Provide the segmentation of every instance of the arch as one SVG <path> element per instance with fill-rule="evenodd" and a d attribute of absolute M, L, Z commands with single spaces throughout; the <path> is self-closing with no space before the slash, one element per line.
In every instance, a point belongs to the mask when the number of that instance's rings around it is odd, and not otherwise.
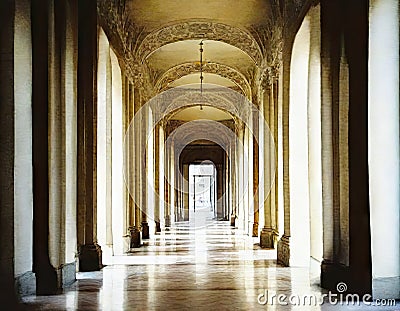
<path fill-rule="evenodd" d="M 207 21 L 192 20 L 170 25 L 157 30 L 146 36 L 138 48 L 138 56 L 141 61 L 142 62 L 158 49 L 167 44 L 185 40 L 196 39 L 205 39 L 225 42 L 240 49 L 248 55 L 253 60 L 256 65 L 260 65 L 262 60 L 262 54 L 258 44 L 252 35 L 248 32 L 239 28 L 224 24 Z"/>
<path fill-rule="evenodd" d="M 174 110 L 170 111 L 169 112 L 165 117 L 164 119 L 167 120 L 173 120 L 174 117 L 179 113 L 187 109 L 192 108 L 197 106 L 198 107 L 199 105 L 195 103 L 193 104 L 191 104 L 180 107 L 176 107 Z M 221 107 L 216 107 L 213 105 L 209 103 L 205 103 L 202 105 L 204 109 L 204 107 L 208 107 L 219 110 L 228 115 L 229 117 L 230 115 L 230 119 L 225 119 L 228 120 L 232 120 L 234 121 L 235 116 L 232 112 L 225 109 Z M 210 119 L 221 123 L 222 120 L 218 120 Z M 185 123 L 188 121 L 181 120 Z"/>
<path fill-rule="evenodd" d="M 247 80 L 244 75 L 235 69 L 229 66 L 218 63 L 211 62 L 203 64 L 203 72 L 217 74 L 221 76 L 230 80 L 238 86 L 248 98 L 251 98 L 251 88 Z M 157 81 L 155 85 L 155 89 L 160 92 L 166 90 L 169 84 L 182 77 L 188 75 L 195 73 L 200 72 L 200 64 L 197 62 L 188 62 L 175 66 L 171 68 L 162 75 Z"/>
<path fill-rule="evenodd" d="M 156 119 L 163 119 L 163 118 L 179 108 L 192 106 L 201 104 L 205 106 L 209 105 L 239 117 L 244 120 L 247 120 L 251 110 L 247 99 L 241 94 L 230 89 L 216 85 L 210 84 L 203 84 L 203 92 L 200 93 L 198 84 L 192 84 L 173 88 L 161 93 L 152 99 L 149 103 L 153 112 L 159 117 Z"/>

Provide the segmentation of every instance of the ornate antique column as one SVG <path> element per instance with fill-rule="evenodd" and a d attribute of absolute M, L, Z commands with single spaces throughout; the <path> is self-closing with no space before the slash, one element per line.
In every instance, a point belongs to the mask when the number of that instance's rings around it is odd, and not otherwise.
<path fill-rule="evenodd" d="M 136 206 L 133 207 L 132 210 L 134 222 L 130 230 L 130 234 L 131 238 L 130 245 L 131 248 L 136 248 L 141 246 L 140 219 L 139 221 L 140 215 L 140 159 L 141 155 L 140 150 L 140 133 L 141 123 L 140 116 L 138 112 L 141 106 L 139 88 L 138 90 L 137 85 L 133 90 L 133 96 L 134 116 L 135 120 L 134 127 L 134 135 L 132 135 L 134 140 L 130 148 L 130 152 L 133 151 L 133 158 L 134 170 L 132 173 L 132 177 L 134 180 L 135 185 L 134 189 L 135 193 L 135 202 L 132 203 Z"/>
<path fill-rule="evenodd" d="M 101 247 L 97 244 L 96 229 L 96 154 L 94 151 L 96 147 L 97 113 L 96 89 L 97 55 L 97 12 L 96 1 L 91 1 L 79 2 L 79 12 L 78 21 L 79 25 L 78 46 L 78 183 L 77 187 L 78 195 L 78 225 L 79 271 L 87 271 L 98 270 L 102 267 L 101 254 Z"/>
<path fill-rule="evenodd" d="M 127 102 L 126 104 L 127 116 L 127 130 L 129 125 L 133 127 L 130 128 L 129 139 L 129 147 L 127 151 L 127 160 L 125 170 L 129 171 L 128 172 L 128 178 L 127 182 L 129 186 L 129 190 L 133 193 L 128 193 L 128 197 L 126 210 L 128 230 L 130 234 L 131 229 L 135 227 L 135 203 L 133 197 L 135 193 L 137 185 L 135 182 L 135 172 L 136 168 L 135 163 L 135 129 L 132 123 L 135 113 L 135 99 L 134 94 L 135 90 L 133 85 L 127 80 L 126 84 L 127 92 L 126 98 Z"/>
<path fill-rule="evenodd" d="M 222 198 L 223 194 L 223 166 L 222 164 L 218 164 L 216 165 L 217 171 L 217 219 L 223 219 L 223 202 Z"/>
<path fill-rule="evenodd" d="M 285 43 L 282 54 L 282 74 L 279 79 L 283 79 L 282 84 L 282 136 L 283 158 L 283 192 L 284 214 L 284 233 L 278 242 L 277 251 L 278 261 L 289 267 L 290 261 L 290 207 L 289 164 L 289 99 L 290 71 L 290 63 L 292 46 L 293 42 L 288 39 Z"/>
<path fill-rule="evenodd" d="M 163 120 L 161 120 L 159 124 L 160 124 L 159 129 L 159 196 L 160 200 L 159 205 L 159 216 L 160 228 L 162 223 L 164 224 L 165 202 L 165 146 L 164 142 L 165 140 L 165 131 L 164 127 L 165 125 Z M 160 229 L 161 232 L 161 228 Z"/>
<path fill-rule="evenodd" d="M 154 157 L 154 189 L 155 193 L 154 208 L 155 234 L 161 232 L 160 219 L 160 206 L 162 199 L 160 191 L 160 181 L 161 165 L 160 167 L 161 162 L 160 155 L 161 157 L 160 150 L 160 122 L 154 128 Z"/>
<path fill-rule="evenodd" d="M 264 180 L 265 201 L 263 202 L 264 214 L 264 227 L 260 235 L 260 246 L 264 248 L 274 248 L 273 233 L 272 226 L 271 203 L 271 195 L 270 191 L 271 179 L 271 160 L 270 145 L 271 143 L 269 135 L 269 131 L 264 130 L 264 135 L 263 139 L 264 145 L 264 172 L 263 176 Z M 270 125 L 270 108 L 271 89 L 269 84 L 264 84 L 263 86 L 264 90 L 262 96 L 262 101 L 264 117 L 265 121 Z"/>
<path fill-rule="evenodd" d="M 236 181 L 237 175 L 236 171 L 237 161 L 236 149 L 236 145 L 235 141 L 232 141 L 230 145 L 230 172 L 231 170 L 230 177 L 231 199 L 231 207 L 230 222 L 231 226 L 235 227 L 235 220 L 237 216 L 237 201 L 236 188 L 237 186 Z"/>
<path fill-rule="evenodd" d="M 144 104 L 142 101 L 141 105 L 144 110 L 142 113 L 143 119 L 142 119 L 140 135 L 141 155 L 140 153 L 141 161 L 141 168 L 140 166 L 141 176 L 141 210 L 142 222 L 141 220 L 142 236 L 143 239 L 147 239 L 150 237 L 149 230 L 149 226 L 147 220 L 147 214 L 149 213 L 147 193 L 147 177 L 149 172 L 148 157 L 149 150 L 147 149 L 153 147 L 147 145 L 148 134 L 149 116 L 150 111 L 148 106 L 143 106 Z"/>
<path fill-rule="evenodd" d="M 399 256 L 400 226 L 399 221 L 400 191 L 399 160 L 400 156 L 399 129 L 399 2 L 394 0 L 371 0 L 369 10 L 369 69 L 369 144 L 370 194 L 372 269 L 372 294 L 374 299 L 400 298 L 400 275 Z"/>
<path fill-rule="evenodd" d="M 245 214 L 245 201 L 244 190 L 245 192 L 244 183 L 244 128 L 243 123 L 240 119 L 237 126 L 238 136 L 238 144 L 237 148 L 238 160 L 238 176 L 237 180 L 238 184 L 237 200 L 238 204 L 238 212 L 237 225 L 236 225 L 239 229 L 244 230 Z"/>
<path fill-rule="evenodd" d="M 3 169 L 0 175 L 0 284 L 1 291 L 0 302 L 3 308 L 11 310 L 19 309 L 17 296 L 23 294 L 35 294 L 35 276 L 31 269 L 38 266 L 33 261 L 37 260 L 39 254 L 32 254 L 32 226 L 33 207 L 32 200 L 32 178 L 34 173 L 32 169 L 32 120 L 31 116 L 32 94 L 32 87 L 34 82 L 32 78 L 32 34 L 37 35 L 31 27 L 31 1 L 17 1 L 8 0 L 0 2 L 0 132 L 0 160 Z M 38 13 L 37 6 L 33 6 L 34 13 Z M 48 242 L 43 239 L 44 235 L 41 235 L 41 242 Z M 42 178 L 47 180 L 47 174 Z M 41 209 L 47 209 L 45 204 Z M 43 228 L 45 232 L 49 228 Z M 43 115 L 40 119 L 47 117 Z M 48 57 L 43 53 L 44 58 Z"/>
<path fill-rule="evenodd" d="M 253 192 L 252 190 L 253 200 L 254 221 L 253 225 L 252 232 L 252 237 L 258 237 L 259 217 L 259 198 L 258 194 L 259 182 L 259 145 L 258 141 L 259 137 L 259 112 L 255 111 L 252 115 L 253 115 L 253 160 Z"/>

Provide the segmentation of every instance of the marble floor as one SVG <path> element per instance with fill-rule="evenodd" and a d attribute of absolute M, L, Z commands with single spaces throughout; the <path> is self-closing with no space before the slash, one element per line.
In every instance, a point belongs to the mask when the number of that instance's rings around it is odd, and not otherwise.
<path fill-rule="evenodd" d="M 134 250 L 125 256 L 114 257 L 112 264 L 105 267 L 101 271 L 77 274 L 77 281 L 60 295 L 50 296 L 27 296 L 23 301 L 27 310 L 212 310 L 395 310 L 400 310 L 399 301 L 396 306 L 372 307 L 364 305 L 348 306 L 340 302 L 331 305 L 327 298 L 323 299 L 322 294 L 328 294 L 316 285 L 310 285 L 310 273 L 308 269 L 283 267 L 276 263 L 276 250 L 261 249 L 257 244 L 258 240 L 242 234 L 239 230 L 231 228 L 227 222 L 209 222 L 204 226 L 194 226 L 190 223 L 180 223 L 144 242 L 144 246 Z M 276 296 L 280 294 L 287 296 L 279 303 Z"/>

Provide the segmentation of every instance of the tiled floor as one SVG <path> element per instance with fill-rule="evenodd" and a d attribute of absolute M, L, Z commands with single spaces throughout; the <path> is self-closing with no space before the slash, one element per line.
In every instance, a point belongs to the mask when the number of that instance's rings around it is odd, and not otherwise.
<path fill-rule="evenodd" d="M 329 304 L 327 300 L 320 306 L 322 291 L 317 285 L 310 286 L 310 275 L 307 269 L 282 267 L 276 263 L 274 250 L 263 250 L 257 244 L 257 239 L 251 238 L 230 227 L 227 222 L 214 222 L 206 226 L 193 226 L 187 222 L 177 225 L 145 242 L 145 246 L 135 250 L 131 254 L 113 258 L 113 264 L 98 272 L 78 273 L 78 281 L 65 291 L 63 295 L 35 297 L 31 296 L 24 299 L 29 310 L 291 310 L 400 310 L 400 306 L 388 307 L 346 306 Z M 316 297 L 318 306 L 299 303 L 295 300 L 306 295 Z M 288 295 L 283 305 L 278 303 L 276 297 L 271 303 L 271 297 L 275 294 Z M 259 294 L 265 294 L 259 298 L 262 302 L 268 293 L 269 301 L 264 305 L 258 303 Z M 298 295 L 292 299 L 293 305 L 288 299 L 291 294 Z"/>

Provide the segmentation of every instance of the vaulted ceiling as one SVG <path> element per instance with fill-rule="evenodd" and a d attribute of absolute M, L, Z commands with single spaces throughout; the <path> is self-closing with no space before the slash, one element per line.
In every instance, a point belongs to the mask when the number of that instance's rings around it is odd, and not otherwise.
<path fill-rule="evenodd" d="M 199 19 L 205 19 L 214 22 L 218 22 L 244 28 L 254 25 L 265 25 L 269 9 L 269 2 L 265 0 L 247 0 L 243 1 L 219 0 L 198 1 L 176 0 L 132 0 L 127 2 L 132 20 L 135 24 L 144 26 L 150 31 L 161 28 L 166 25 L 180 21 Z"/>
<path fill-rule="evenodd" d="M 282 33 L 277 33 L 274 23 L 282 27 L 282 21 L 278 17 L 286 16 L 291 4 L 297 15 L 305 0 L 217 0 L 199 1 L 177 0 L 103 0 L 98 2 L 100 20 L 115 49 L 133 76 L 141 76 L 142 81 L 150 91 L 148 96 L 153 96 L 169 88 L 200 82 L 200 59 L 199 44 L 203 39 L 204 47 L 203 60 L 204 82 L 231 88 L 252 99 L 255 78 L 265 66 L 271 44 L 278 50 L 277 41 L 282 40 Z M 189 111 L 181 113 L 182 118 L 193 119 Z"/>

